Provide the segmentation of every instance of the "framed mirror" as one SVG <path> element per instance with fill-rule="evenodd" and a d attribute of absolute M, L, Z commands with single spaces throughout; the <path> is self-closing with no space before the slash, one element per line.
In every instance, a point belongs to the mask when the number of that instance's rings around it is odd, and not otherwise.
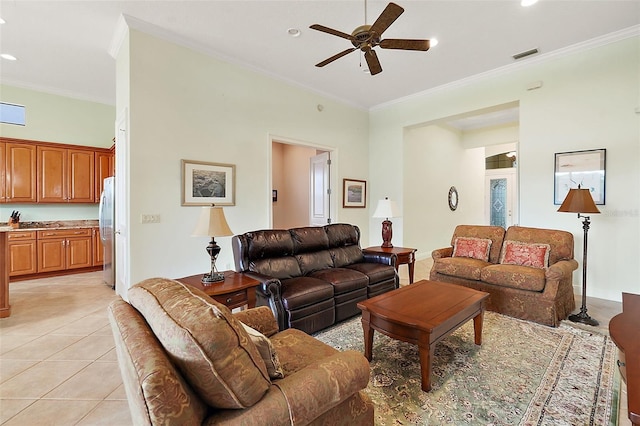
<path fill-rule="evenodd" d="M 458 203 L 458 198 L 459 198 L 457 190 L 454 185 L 449 189 L 448 198 L 448 202 L 450 210 L 454 211 L 457 209 Z"/>

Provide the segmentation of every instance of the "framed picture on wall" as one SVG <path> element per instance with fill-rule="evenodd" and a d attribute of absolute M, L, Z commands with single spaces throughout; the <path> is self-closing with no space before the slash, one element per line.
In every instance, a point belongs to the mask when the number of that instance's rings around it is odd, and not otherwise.
<path fill-rule="evenodd" d="M 353 179 L 343 179 L 343 208 L 366 208 L 366 181 Z"/>
<path fill-rule="evenodd" d="M 589 190 L 596 205 L 605 205 L 605 179 L 606 149 L 597 149 L 591 150 L 557 153 L 555 155 L 554 194 L 554 205 L 561 205 L 570 189 L 575 189 L 579 187 L 585 189 Z"/>
<path fill-rule="evenodd" d="M 235 165 L 187 160 L 181 160 L 182 168 L 182 206 L 201 206 L 214 204 L 220 206 L 231 206 L 235 205 Z"/>

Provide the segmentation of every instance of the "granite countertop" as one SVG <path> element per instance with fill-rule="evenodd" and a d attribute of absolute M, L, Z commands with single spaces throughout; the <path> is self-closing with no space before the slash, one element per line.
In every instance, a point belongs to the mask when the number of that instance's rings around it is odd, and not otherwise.
<path fill-rule="evenodd" d="M 65 221 L 48 221 L 26 222 L 19 222 L 19 228 L 14 228 L 5 223 L 0 224 L 0 231 L 20 231 L 27 230 L 34 231 L 52 229 L 69 229 L 98 227 L 98 220 L 67 220 Z"/>

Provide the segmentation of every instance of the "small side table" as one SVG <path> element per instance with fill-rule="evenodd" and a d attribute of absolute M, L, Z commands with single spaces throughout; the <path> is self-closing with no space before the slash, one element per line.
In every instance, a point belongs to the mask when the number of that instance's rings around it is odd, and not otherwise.
<path fill-rule="evenodd" d="M 230 309 L 242 307 L 246 305 L 250 308 L 256 307 L 256 298 L 255 291 L 260 282 L 243 274 L 232 271 L 223 271 L 226 280 L 204 286 L 201 281 L 203 274 L 194 275 L 176 279 L 178 281 L 201 290 L 218 302 L 224 304 Z"/>
<path fill-rule="evenodd" d="M 378 246 L 374 246 L 363 249 L 363 252 L 375 253 L 379 253 L 394 254 L 397 256 L 396 271 L 398 270 L 399 265 L 406 264 L 408 265 L 409 277 L 409 282 L 413 284 L 414 280 L 415 252 L 418 250 L 414 248 L 398 247 L 385 248 Z"/>

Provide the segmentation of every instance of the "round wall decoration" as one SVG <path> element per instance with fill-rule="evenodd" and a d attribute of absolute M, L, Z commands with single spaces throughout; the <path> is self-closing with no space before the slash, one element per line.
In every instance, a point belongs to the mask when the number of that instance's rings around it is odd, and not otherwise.
<path fill-rule="evenodd" d="M 457 189 L 453 186 L 449 189 L 448 198 L 448 202 L 450 210 L 454 211 L 457 209 L 458 203 L 458 194 Z"/>

